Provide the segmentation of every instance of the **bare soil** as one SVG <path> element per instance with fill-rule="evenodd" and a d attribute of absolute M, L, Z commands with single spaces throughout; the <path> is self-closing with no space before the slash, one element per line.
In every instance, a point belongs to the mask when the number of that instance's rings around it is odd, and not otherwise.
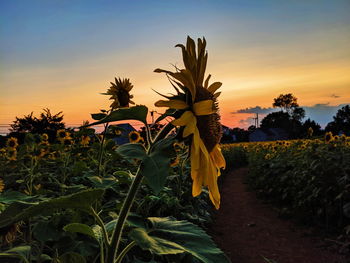
<path fill-rule="evenodd" d="M 217 245 L 226 253 L 233 263 L 264 263 L 268 262 L 275 263 L 350 263 L 350 258 L 346 259 L 344 255 L 340 255 L 337 251 L 331 251 L 326 243 L 324 238 L 314 234 L 308 229 L 297 225 L 290 220 L 285 220 L 278 217 L 278 213 L 269 205 L 264 203 L 256 198 L 255 193 L 247 190 L 247 186 L 243 182 L 243 178 L 248 172 L 247 168 L 243 168 L 232 171 L 230 174 L 225 175 L 220 191 L 222 200 L 221 207 L 217 212 L 214 212 L 214 221 L 209 231 Z"/>

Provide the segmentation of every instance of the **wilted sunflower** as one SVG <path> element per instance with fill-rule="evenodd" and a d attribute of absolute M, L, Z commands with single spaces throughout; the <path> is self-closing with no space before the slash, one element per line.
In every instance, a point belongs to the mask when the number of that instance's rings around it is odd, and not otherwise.
<path fill-rule="evenodd" d="M 13 137 L 10 137 L 6 142 L 7 147 L 12 148 L 16 148 L 18 146 L 18 142 L 17 138 Z"/>
<path fill-rule="evenodd" d="M 135 131 L 132 131 L 128 134 L 129 140 L 132 143 L 136 143 L 138 142 L 143 138 L 139 135 L 141 134 Z"/>
<path fill-rule="evenodd" d="M 110 100 L 113 100 L 113 103 L 109 106 L 113 109 L 115 109 L 123 107 L 129 107 L 129 104 L 136 104 L 130 100 L 134 97 L 130 94 L 130 92 L 133 87 L 129 79 L 127 79 L 115 78 L 115 83 L 111 82 L 111 86 L 104 95 L 111 95 Z"/>
<path fill-rule="evenodd" d="M 172 97 L 165 96 L 168 100 L 159 100 L 154 104 L 159 107 L 167 107 L 178 110 L 181 115 L 171 123 L 176 126 L 183 126 L 183 138 L 191 136 L 190 158 L 191 162 L 191 176 L 193 180 L 192 195 L 197 196 L 202 192 L 202 186 L 207 186 L 209 190 L 209 195 L 211 200 L 217 209 L 220 207 L 220 195 L 217 183 L 218 176 L 220 175 L 220 168 L 225 168 L 225 160 L 221 152 L 219 144 L 222 134 L 222 129 L 219 119 L 217 98 L 221 93 L 216 91 L 223 85 L 219 82 L 215 82 L 209 85 L 210 75 L 204 80 L 208 54 L 205 49 L 206 45 L 205 39 L 198 39 L 197 53 L 194 40 L 188 36 L 186 46 L 180 44 L 175 46 L 182 49 L 183 60 L 185 69 L 180 69 L 176 68 L 176 72 L 172 72 L 156 68 L 155 72 L 162 72 L 167 74 L 172 85 L 178 93 Z"/>

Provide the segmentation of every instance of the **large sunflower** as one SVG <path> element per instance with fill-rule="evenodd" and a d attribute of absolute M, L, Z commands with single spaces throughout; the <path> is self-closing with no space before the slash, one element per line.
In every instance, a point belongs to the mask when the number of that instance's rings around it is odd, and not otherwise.
<path fill-rule="evenodd" d="M 110 105 L 112 109 L 115 109 L 123 107 L 129 107 L 129 104 L 136 104 L 130 100 L 134 97 L 130 94 L 130 92 L 133 87 L 129 79 L 127 79 L 115 78 L 115 83 L 111 82 L 111 86 L 104 95 L 111 95 L 110 99 L 114 102 Z"/>
<path fill-rule="evenodd" d="M 193 182 L 192 192 L 193 196 L 198 196 L 202 190 L 202 186 L 208 187 L 210 199 L 218 210 L 220 203 L 220 195 L 217 183 L 217 179 L 220 174 L 220 168 L 225 168 L 225 160 L 221 152 L 219 144 L 222 134 L 222 130 L 220 122 L 220 117 L 218 113 L 218 104 L 216 100 L 220 93 L 216 91 L 223 85 L 219 82 L 215 82 L 209 85 L 210 75 L 204 80 L 208 54 L 205 49 L 206 45 L 205 39 L 198 39 L 197 52 L 194 40 L 188 36 L 186 46 L 179 44 L 175 47 L 181 47 L 185 69 L 180 69 L 176 68 L 176 72 L 169 71 L 156 68 L 155 72 L 162 72 L 167 74 L 172 85 L 178 93 L 170 97 L 164 96 L 169 100 L 159 100 L 154 104 L 159 107 L 168 107 L 179 111 L 179 117 L 172 121 L 172 124 L 176 126 L 182 126 L 184 138 L 191 137 L 190 148 L 191 174 Z"/>

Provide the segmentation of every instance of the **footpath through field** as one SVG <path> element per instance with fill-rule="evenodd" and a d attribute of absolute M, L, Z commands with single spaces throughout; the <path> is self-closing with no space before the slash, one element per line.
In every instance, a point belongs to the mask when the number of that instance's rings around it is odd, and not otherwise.
<path fill-rule="evenodd" d="M 344 258 L 325 249 L 321 238 L 307 235 L 309 231 L 297 226 L 292 222 L 278 218 L 278 214 L 268 205 L 257 199 L 254 193 L 246 190 L 246 185 L 242 183 L 244 175 L 248 172 L 247 168 L 243 168 L 233 171 L 225 177 L 224 182 L 221 187 L 221 193 L 222 199 L 221 208 L 214 214 L 214 221 L 210 231 L 215 241 L 218 245 L 230 258 L 233 263 L 264 263 L 268 262 L 275 263 L 342 263 L 347 262 Z"/>

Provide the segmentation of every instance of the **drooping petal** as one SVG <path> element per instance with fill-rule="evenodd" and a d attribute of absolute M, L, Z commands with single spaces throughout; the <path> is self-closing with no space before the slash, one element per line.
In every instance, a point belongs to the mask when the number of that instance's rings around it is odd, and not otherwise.
<path fill-rule="evenodd" d="M 200 101 L 193 104 L 193 110 L 195 114 L 195 115 L 199 116 L 203 115 L 207 115 L 211 114 L 215 112 L 213 109 L 213 100 L 202 100 L 204 101 Z"/>
<path fill-rule="evenodd" d="M 217 168 L 224 168 L 224 170 L 226 166 L 226 162 L 223 156 L 220 148 L 219 145 L 216 145 L 213 149 L 210 155 L 214 163 Z"/>
<path fill-rule="evenodd" d="M 155 103 L 155 106 L 160 107 L 168 107 L 172 109 L 176 109 L 180 110 L 182 109 L 186 109 L 188 106 L 184 101 L 180 100 L 173 99 L 173 100 L 166 101 L 164 100 L 160 100 Z"/>
<path fill-rule="evenodd" d="M 184 129 L 183 133 L 183 137 L 186 137 L 194 133 L 195 133 L 195 132 L 197 128 L 196 124 L 197 122 L 195 117 L 193 115 L 193 117 L 192 121 L 188 122 Z"/>
<path fill-rule="evenodd" d="M 171 122 L 174 126 L 184 126 L 188 124 L 189 122 L 193 121 L 194 116 L 192 112 L 191 111 L 187 111 L 183 113 L 180 118 L 176 119 Z"/>

